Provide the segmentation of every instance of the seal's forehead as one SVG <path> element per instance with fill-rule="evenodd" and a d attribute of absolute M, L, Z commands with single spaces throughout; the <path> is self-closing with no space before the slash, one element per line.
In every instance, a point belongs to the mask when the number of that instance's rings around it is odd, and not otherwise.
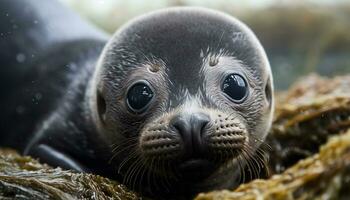
<path fill-rule="evenodd" d="M 175 68 L 180 69 L 184 67 L 190 67 L 194 70 L 200 67 L 199 60 L 200 53 L 209 49 L 211 54 L 217 54 L 223 51 L 227 54 L 243 62 L 246 66 L 257 69 L 256 73 L 262 73 L 266 67 L 267 61 L 265 53 L 256 37 L 248 27 L 236 19 L 223 13 L 207 9 L 193 8 L 171 8 L 149 14 L 139 17 L 123 26 L 114 36 L 112 40 L 113 47 L 131 51 L 136 53 L 161 59 Z M 136 58 L 142 58 L 142 55 L 137 55 Z M 190 72 L 187 68 L 187 73 Z"/>
<path fill-rule="evenodd" d="M 179 47 L 186 46 L 185 42 L 189 42 L 193 47 L 200 46 L 207 46 L 213 44 L 217 44 L 221 40 L 221 45 L 232 48 L 235 45 L 229 45 L 243 39 L 244 39 L 246 44 L 253 43 L 255 46 L 255 37 L 247 27 L 242 23 L 234 18 L 220 12 L 205 9 L 193 8 L 172 8 L 154 12 L 137 18 L 128 23 L 120 29 L 115 36 L 115 42 L 133 42 L 140 41 L 143 48 L 145 43 L 150 43 L 155 42 L 159 46 L 172 44 Z M 157 45 L 153 44 L 153 48 Z M 137 43 L 132 44 L 137 45 Z"/>

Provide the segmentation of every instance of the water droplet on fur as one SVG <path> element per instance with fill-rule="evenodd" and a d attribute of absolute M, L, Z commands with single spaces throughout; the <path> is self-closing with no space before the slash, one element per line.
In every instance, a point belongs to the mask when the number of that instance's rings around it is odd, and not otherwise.
<path fill-rule="evenodd" d="M 36 100 L 41 100 L 42 98 L 42 94 L 40 93 L 36 93 L 35 96 Z"/>
<path fill-rule="evenodd" d="M 16 56 L 16 59 L 18 63 L 22 63 L 26 60 L 26 56 L 22 53 L 18 53 Z"/>
<path fill-rule="evenodd" d="M 25 111 L 25 107 L 20 105 L 16 107 L 16 112 L 19 114 L 23 114 Z"/>

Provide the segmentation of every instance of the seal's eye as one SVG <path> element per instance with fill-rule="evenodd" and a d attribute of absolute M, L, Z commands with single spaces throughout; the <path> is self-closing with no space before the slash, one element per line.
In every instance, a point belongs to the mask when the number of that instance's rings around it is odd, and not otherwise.
<path fill-rule="evenodd" d="M 222 86 L 222 91 L 228 95 L 230 99 L 234 101 L 236 103 L 242 103 L 245 98 L 246 97 L 248 92 L 248 88 L 247 84 L 245 80 L 241 75 L 235 74 L 229 74 L 225 79 Z"/>
<path fill-rule="evenodd" d="M 153 92 L 149 86 L 145 83 L 136 83 L 130 88 L 127 94 L 127 104 L 132 111 L 135 112 L 139 113 L 143 111 L 147 106 L 153 97 Z"/>

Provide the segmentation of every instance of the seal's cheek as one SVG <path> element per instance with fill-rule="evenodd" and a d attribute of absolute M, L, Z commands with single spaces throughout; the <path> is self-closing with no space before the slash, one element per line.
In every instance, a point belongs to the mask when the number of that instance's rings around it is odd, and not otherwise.
<path fill-rule="evenodd" d="M 229 160 L 231 160 L 240 155 L 245 148 L 246 148 L 249 141 L 247 130 L 244 124 L 239 118 L 234 116 L 223 113 L 220 113 L 213 117 L 213 123 L 211 123 L 210 128 L 203 136 L 203 141 L 207 144 L 208 150 L 208 155 L 211 159 L 216 160 L 223 163 Z"/>
<path fill-rule="evenodd" d="M 161 120 L 147 125 L 147 127 L 141 134 L 139 141 L 139 146 L 142 155 L 146 163 L 150 163 L 156 161 L 160 161 L 164 162 L 173 160 L 181 156 L 182 151 L 181 140 L 179 136 L 175 134 L 173 130 L 169 129 L 169 127 Z"/>

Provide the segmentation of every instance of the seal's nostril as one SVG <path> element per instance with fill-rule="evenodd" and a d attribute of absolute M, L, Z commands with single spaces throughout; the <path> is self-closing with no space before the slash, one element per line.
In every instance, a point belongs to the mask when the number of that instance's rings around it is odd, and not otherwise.
<path fill-rule="evenodd" d="M 207 115 L 203 113 L 197 113 L 192 115 L 190 120 L 192 127 L 192 132 L 196 133 L 200 133 L 200 136 L 204 130 L 205 126 L 209 123 L 210 119 L 211 118 Z"/>
<path fill-rule="evenodd" d="M 205 148 L 203 148 L 202 139 L 202 134 L 205 130 L 206 125 L 208 124 L 210 120 L 209 116 L 203 113 L 194 113 L 192 114 L 181 114 L 174 117 L 170 122 L 170 126 L 173 126 L 182 138 L 185 146 L 186 151 L 194 152 L 201 151 Z"/>
<path fill-rule="evenodd" d="M 175 117 L 171 121 L 171 125 L 178 131 L 181 136 L 184 136 L 190 134 L 191 130 L 190 118 L 183 116 L 179 115 Z"/>
<path fill-rule="evenodd" d="M 191 114 L 191 119 L 192 137 L 192 143 L 194 147 L 194 151 L 199 154 L 203 154 L 203 151 L 204 153 L 206 149 L 205 145 L 202 140 L 203 132 L 205 132 L 207 125 L 210 121 L 210 117 L 207 115 L 203 113 L 197 113 L 192 115 Z"/>

